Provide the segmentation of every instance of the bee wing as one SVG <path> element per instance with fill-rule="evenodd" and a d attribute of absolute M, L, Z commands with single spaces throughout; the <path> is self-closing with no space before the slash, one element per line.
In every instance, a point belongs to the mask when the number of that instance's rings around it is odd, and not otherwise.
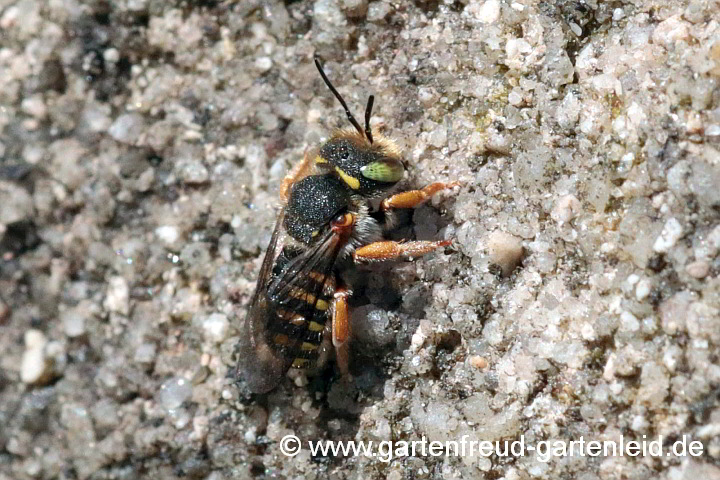
<path fill-rule="evenodd" d="M 284 269 L 270 282 L 270 271 L 275 262 L 278 243 L 277 229 L 282 227 L 278 222 L 261 270 L 261 276 L 246 319 L 247 339 L 241 339 L 241 345 L 246 341 L 247 349 L 241 351 L 244 377 L 251 391 L 258 393 L 265 393 L 276 386 L 294 359 L 282 353 L 282 351 L 270 345 L 266 336 L 267 322 L 275 316 L 278 307 L 294 312 L 309 320 L 313 319 L 321 297 L 326 290 L 326 285 L 330 280 L 336 259 L 342 245 L 338 236 L 330 231 L 312 247 L 292 259 Z M 296 344 L 304 340 L 296 336 L 289 339 Z"/>
<path fill-rule="evenodd" d="M 275 260 L 285 212 L 284 207 L 279 213 L 259 274 L 255 291 L 249 305 L 248 311 L 241 329 L 242 335 L 237 345 L 238 359 L 236 378 L 243 377 L 246 381 L 251 391 L 257 393 L 265 393 L 275 387 L 289 366 L 287 360 L 270 346 L 267 342 L 264 334 L 267 321 L 274 313 L 274 309 L 269 303 L 267 294 L 271 270 Z"/>
<path fill-rule="evenodd" d="M 288 265 L 277 277 L 268 288 L 268 293 L 274 303 L 301 315 L 308 320 L 312 318 L 315 313 L 322 296 L 327 290 L 326 285 L 331 281 L 333 268 L 339 252 L 342 245 L 337 235 L 330 231 L 311 248 L 291 260 Z M 330 285 L 331 289 L 334 290 L 334 285 Z"/>

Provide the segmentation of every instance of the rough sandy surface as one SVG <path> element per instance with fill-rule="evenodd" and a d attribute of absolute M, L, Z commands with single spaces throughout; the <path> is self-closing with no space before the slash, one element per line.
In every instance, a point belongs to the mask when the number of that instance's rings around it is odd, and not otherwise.
<path fill-rule="evenodd" d="M 696 480 L 720 478 L 720 49 L 720 6 L 717 1 L 385 1 L 160 1 L 0 0 L 0 479 L 177 479 L 315 478 L 648 479 Z M 253 399 L 232 379 L 233 349 L 273 223 L 277 186 L 289 167 L 346 120 L 313 68 L 314 52 L 325 58 L 327 71 L 359 117 L 368 94 L 376 94 L 375 129 L 396 138 L 406 153 L 409 185 L 454 179 L 464 185 L 418 209 L 399 238 L 455 239 L 453 248 L 417 261 L 357 276 L 354 322 L 353 384 L 334 380 L 332 370 L 317 379 L 290 379 L 270 395 Z M 701 458 L 564 458 L 544 463 L 534 455 L 517 458 L 400 457 L 387 464 L 377 458 L 282 456 L 277 442 L 290 432 L 302 439 L 418 440 L 495 439 L 558 440 L 688 436 L 704 445 Z"/>

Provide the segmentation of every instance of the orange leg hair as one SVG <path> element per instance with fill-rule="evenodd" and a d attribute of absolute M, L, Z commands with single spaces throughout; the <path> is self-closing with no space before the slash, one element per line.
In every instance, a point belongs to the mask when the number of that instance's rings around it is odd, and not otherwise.
<path fill-rule="evenodd" d="M 423 203 L 436 193 L 442 190 L 461 185 L 457 182 L 447 183 L 437 182 L 429 185 L 419 190 L 412 190 L 398 193 L 387 198 L 381 203 L 381 210 L 388 210 L 394 208 L 413 208 Z"/>
<path fill-rule="evenodd" d="M 310 151 L 306 149 L 303 160 L 294 165 L 288 172 L 284 178 L 280 186 L 279 196 L 283 203 L 287 203 L 292 185 L 297 181 L 308 175 L 313 165 Z"/>
<path fill-rule="evenodd" d="M 335 293 L 332 305 L 332 342 L 335 348 L 337 364 L 343 376 L 349 376 L 349 345 L 348 341 L 351 335 L 350 318 L 348 299 L 351 293 L 343 288 L 338 288 Z"/>
<path fill-rule="evenodd" d="M 442 241 L 410 241 L 406 242 L 386 241 L 379 241 L 366 245 L 355 250 L 353 254 L 353 258 L 356 263 L 390 260 L 401 258 L 412 258 L 424 255 L 432 252 L 438 248 L 452 244 L 450 240 L 444 240 Z"/>

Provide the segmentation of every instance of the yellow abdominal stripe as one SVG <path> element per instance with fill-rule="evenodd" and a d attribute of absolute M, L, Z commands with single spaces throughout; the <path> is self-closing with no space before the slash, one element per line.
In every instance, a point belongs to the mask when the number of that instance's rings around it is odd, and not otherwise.
<path fill-rule="evenodd" d="M 297 299 L 302 300 L 309 304 L 314 304 L 316 309 L 319 310 L 324 311 L 328 309 L 329 305 L 327 301 L 320 299 L 316 299 L 316 297 L 303 289 L 295 287 L 290 292 L 290 296 Z"/>
<path fill-rule="evenodd" d="M 309 330 L 315 332 L 319 332 L 323 331 L 325 327 L 321 324 L 317 322 L 311 321 L 309 325 Z"/>

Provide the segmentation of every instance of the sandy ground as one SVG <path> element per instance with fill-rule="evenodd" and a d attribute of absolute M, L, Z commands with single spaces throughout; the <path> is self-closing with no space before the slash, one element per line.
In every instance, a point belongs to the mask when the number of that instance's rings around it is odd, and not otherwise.
<path fill-rule="evenodd" d="M 0 0 L 0 479 L 346 479 L 646 479 L 693 480 L 720 479 L 720 5 L 716 0 L 654 1 L 331 1 Z M 406 187 L 447 180 L 463 183 L 410 214 L 394 238 L 453 239 L 453 246 L 419 260 L 354 273 L 352 383 L 338 379 L 331 364 L 321 376 L 288 378 L 269 395 L 253 396 L 234 377 L 234 349 L 276 213 L 278 185 L 288 168 L 347 120 L 315 71 L 313 54 L 324 57 L 328 73 L 359 118 L 368 94 L 376 95 L 374 129 L 398 140 L 407 164 Z M 679 439 L 701 442 L 701 456 L 540 458 L 537 454 L 510 457 L 399 455 L 392 459 L 345 455 L 282 455 L 278 443 L 288 433 L 310 440 L 514 440 L 537 441 L 664 439 L 666 448 Z"/>

